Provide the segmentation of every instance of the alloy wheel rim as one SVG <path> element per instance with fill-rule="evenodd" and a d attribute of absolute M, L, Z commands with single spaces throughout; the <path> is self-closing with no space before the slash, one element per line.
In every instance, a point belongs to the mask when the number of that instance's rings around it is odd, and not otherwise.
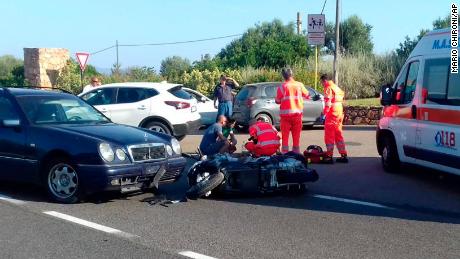
<path fill-rule="evenodd" d="M 53 194 L 57 197 L 65 199 L 71 197 L 76 193 L 78 185 L 78 177 L 75 170 L 70 166 L 66 164 L 59 164 L 52 167 L 48 176 L 48 182 L 49 188 Z"/>
<path fill-rule="evenodd" d="M 156 132 L 162 133 L 166 133 L 166 132 L 162 127 L 158 126 L 154 126 L 150 127 L 150 130 L 152 130 Z"/>

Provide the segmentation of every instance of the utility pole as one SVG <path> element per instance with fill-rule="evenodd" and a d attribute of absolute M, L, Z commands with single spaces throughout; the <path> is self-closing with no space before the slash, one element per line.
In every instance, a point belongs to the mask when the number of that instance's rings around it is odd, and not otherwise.
<path fill-rule="evenodd" d="M 120 71 L 118 71 L 119 69 L 119 56 L 118 52 L 119 54 L 118 49 L 118 40 L 116 40 L 116 68 L 118 73 Z"/>
<path fill-rule="evenodd" d="M 300 36 L 301 32 L 301 24 L 302 26 L 301 16 L 300 12 L 297 12 L 297 34 L 299 34 Z"/>
<path fill-rule="evenodd" d="M 336 85 L 339 85 L 338 78 L 339 69 L 338 66 L 340 55 L 340 44 L 339 37 L 340 17 L 340 0 L 336 0 L 336 25 L 335 32 L 336 36 L 335 43 L 334 67 L 334 81 Z"/>

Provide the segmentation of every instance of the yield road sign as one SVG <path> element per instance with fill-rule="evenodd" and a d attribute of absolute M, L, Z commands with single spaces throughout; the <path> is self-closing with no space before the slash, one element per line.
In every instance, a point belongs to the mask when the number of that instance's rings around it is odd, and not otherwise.
<path fill-rule="evenodd" d="M 90 54 L 88 53 L 84 53 L 78 52 L 80 53 L 76 53 L 76 56 L 80 66 L 82 72 L 83 71 L 84 71 L 86 67 L 86 64 L 88 60 Z"/>

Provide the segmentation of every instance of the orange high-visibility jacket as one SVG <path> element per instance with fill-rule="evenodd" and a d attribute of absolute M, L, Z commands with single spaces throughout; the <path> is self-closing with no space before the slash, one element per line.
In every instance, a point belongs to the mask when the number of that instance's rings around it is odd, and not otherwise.
<path fill-rule="evenodd" d="M 304 98 L 309 100 L 309 93 L 303 84 L 292 79 L 287 81 L 286 81 L 278 88 L 277 93 L 276 100 L 275 98 L 276 103 L 280 104 L 280 117 L 286 117 L 303 113 L 303 102 Z"/>
<path fill-rule="evenodd" d="M 344 91 L 331 81 L 327 81 L 327 82 L 325 86 L 325 93 L 324 98 L 325 102 L 324 113 L 327 116 L 329 112 L 332 112 L 332 115 L 338 115 L 342 113 L 343 112 L 343 108 L 342 103 L 344 99 L 344 95 L 345 95 Z"/>
<path fill-rule="evenodd" d="M 280 144 L 280 143 L 278 135 L 278 131 L 270 124 L 265 122 L 258 122 L 256 123 L 250 127 L 249 132 L 250 136 L 257 138 L 257 146 L 265 148 L 273 148 L 271 147 L 278 148 Z"/>

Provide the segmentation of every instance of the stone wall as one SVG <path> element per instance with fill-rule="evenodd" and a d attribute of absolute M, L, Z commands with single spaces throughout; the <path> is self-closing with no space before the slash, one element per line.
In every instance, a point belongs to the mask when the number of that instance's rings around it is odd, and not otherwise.
<path fill-rule="evenodd" d="M 344 107 L 345 111 L 344 125 L 377 125 L 381 115 L 382 107 L 375 107 L 355 106 L 346 106 Z"/>
<path fill-rule="evenodd" d="M 61 69 L 65 66 L 67 61 L 70 58 L 68 49 L 58 48 L 24 48 L 24 70 L 25 78 L 31 86 L 46 87 L 53 87 L 56 83 L 57 78 Z"/>

